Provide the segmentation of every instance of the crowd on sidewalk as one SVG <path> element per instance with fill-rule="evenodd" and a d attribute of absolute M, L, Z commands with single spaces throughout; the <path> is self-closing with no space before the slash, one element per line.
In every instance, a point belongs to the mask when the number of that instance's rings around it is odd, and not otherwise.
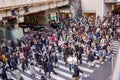
<path fill-rule="evenodd" d="M 78 66 L 82 64 L 82 58 L 83 54 L 87 57 L 88 67 L 91 68 L 95 66 L 95 57 L 96 55 L 100 63 L 107 57 L 105 56 L 109 56 L 109 59 L 111 59 L 112 50 L 113 46 L 111 40 L 116 40 L 120 37 L 120 33 L 116 31 L 119 28 L 120 24 L 120 15 L 106 15 L 108 16 L 104 16 L 103 20 L 99 17 L 97 17 L 96 21 L 93 17 L 85 18 L 87 17 L 82 17 L 68 20 L 67 18 L 61 19 L 61 26 L 55 29 L 34 33 L 36 34 L 29 34 L 29 37 L 24 37 L 24 35 L 21 39 L 17 39 L 17 43 L 14 41 L 12 39 L 8 46 L 8 43 L 1 43 L 0 54 L 0 77 L 4 80 L 13 80 L 12 77 L 12 73 L 15 72 L 16 80 L 24 80 L 19 69 L 21 68 L 23 71 L 28 70 L 30 70 L 31 77 L 35 78 L 36 77 L 36 73 L 35 66 L 39 67 L 39 71 L 41 74 L 41 70 L 43 70 L 46 76 L 48 73 L 49 78 L 51 77 L 50 75 L 52 71 L 55 75 L 59 74 L 53 69 L 58 66 L 58 60 L 62 57 L 63 60 L 64 58 L 65 66 L 69 66 L 68 67 L 71 72 L 72 68 L 74 71 L 73 75 L 74 77 L 78 77 L 79 76 L 79 72 L 84 73 L 83 71 L 78 68 Z M 42 76 L 40 80 L 46 80 L 44 76 Z"/>

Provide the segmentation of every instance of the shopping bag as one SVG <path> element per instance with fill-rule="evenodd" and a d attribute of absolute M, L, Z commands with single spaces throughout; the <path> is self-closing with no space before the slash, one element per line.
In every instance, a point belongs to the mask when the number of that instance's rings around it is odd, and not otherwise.
<path fill-rule="evenodd" d="M 103 58 L 104 57 L 100 57 L 99 60 L 100 64 L 102 62 Z"/>
<path fill-rule="evenodd" d="M 78 77 L 72 77 L 72 80 L 78 80 Z"/>
<path fill-rule="evenodd" d="M 78 80 L 78 77 L 77 76 L 73 74 L 72 76 L 72 80 Z"/>

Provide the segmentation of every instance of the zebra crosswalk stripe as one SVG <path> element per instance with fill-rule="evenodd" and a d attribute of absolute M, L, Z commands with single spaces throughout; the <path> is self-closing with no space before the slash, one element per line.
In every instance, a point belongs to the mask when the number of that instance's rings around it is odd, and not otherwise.
<path fill-rule="evenodd" d="M 82 57 L 82 60 L 87 60 L 87 58 L 86 57 Z M 99 61 L 98 60 L 94 60 L 94 62 L 99 64 Z M 101 62 L 101 64 L 104 64 L 104 62 Z M 100 65 L 96 66 L 99 67 L 100 67 Z"/>
<path fill-rule="evenodd" d="M 94 72 L 94 70 L 87 68 L 80 66 L 79 67 L 80 69 L 86 72 L 90 73 Z M 63 64 L 65 63 L 61 60 L 58 61 Z"/>
<path fill-rule="evenodd" d="M 57 73 L 59 74 L 57 75 L 51 74 L 51 77 L 54 79 L 58 78 L 58 79 L 62 80 L 66 80 L 64 78 L 57 76 L 62 73 L 58 73 L 59 71 L 56 71 L 57 70 L 56 68 L 55 70 Z M 40 68 L 36 67 L 36 70 L 39 71 L 39 69 Z M 44 73 L 42 69 L 41 72 L 42 73 Z M 41 76 L 39 74 L 36 75 Z M 65 72 L 61 72 L 63 73 Z"/>
<path fill-rule="evenodd" d="M 85 62 L 83 59 L 82 63 L 87 64 L 88 64 L 86 60 Z M 99 68 L 101 66 L 95 63 L 97 65 L 95 67 Z M 84 56 L 83 58 L 87 60 Z"/>
<path fill-rule="evenodd" d="M 51 74 L 51 76 L 53 79 L 57 79 L 58 80 L 58 79 L 63 80 L 67 80 L 63 78 L 58 75 L 64 75 L 66 78 L 71 79 L 72 78 L 72 74 L 71 73 L 67 73 L 62 71 L 58 69 L 55 69 L 55 71 L 59 74 L 57 75 Z M 79 67 L 80 69 L 88 73 L 93 73 L 94 71 L 94 70 L 80 66 Z M 59 65 L 59 69 L 60 68 L 66 71 L 69 71 L 68 67 L 66 67 L 63 65 Z M 25 79 L 29 80 L 33 80 L 29 77 L 31 76 L 27 76 L 22 73 L 22 75 Z M 41 75 L 37 73 L 35 74 L 37 79 L 38 79 L 42 76 Z M 28 70 L 24 72 L 28 74 L 30 75 L 30 71 Z M 64 64 L 64 61 L 63 60 L 59 60 L 60 63 Z M 87 74 L 83 76 L 87 77 L 90 76 L 88 75 L 90 74 Z M 39 69 L 40 68 L 36 67 L 36 70 L 39 71 Z M 43 73 L 43 70 L 40 72 Z M 83 75 L 81 74 L 80 74 L 81 76 Z M 84 59 L 83 62 L 84 64 Z M 20 66 L 18 67 L 20 68 Z M 20 69 L 20 70 L 21 70 L 22 69 Z M 15 73 L 14 72 L 14 74 L 15 74 Z"/>
<path fill-rule="evenodd" d="M 63 60 L 59 59 L 58 61 L 59 67 L 54 69 L 56 70 L 55 71 L 59 74 L 57 75 L 51 74 L 52 80 L 66 80 L 67 77 L 67 80 L 70 80 L 72 78 L 73 70 L 70 72 L 68 67 L 66 67 L 64 66 L 65 62 Z M 80 65 L 79 64 L 79 68 L 86 73 L 84 76 L 85 77 L 87 77 L 95 71 L 94 69 L 90 69 L 87 67 Z M 21 74 L 25 80 L 33 80 L 31 77 L 30 76 L 30 71 L 29 70 L 25 70 L 23 73 L 22 70 L 19 64 L 19 67 Z M 35 72 L 36 78 L 34 80 L 38 80 L 39 80 L 42 75 L 44 75 L 44 71 L 42 69 L 40 73 L 39 71 L 39 67 L 35 67 L 36 73 Z M 96 66 L 94 67 L 99 68 L 100 68 L 102 63 L 103 64 L 106 62 L 101 62 L 101 65 L 97 59 L 96 61 L 97 57 L 95 57 L 95 60 L 94 60 L 96 64 Z M 87 59 L 87 57 L 86 59 L 85 54 L 82 54 L 82 61 L 83 65 L 87 65 L 87 61 L 86 63 Z M 118 50 L 117 49 L 119 45 L 115 42 L 114 45 L 114 50 L 113 48 L 114 52 Z M 109 57 L 110 56 L 106 56 L 107 59 L 105 60 L 107 61 Z M 16 76 L 12 76 L 13 79 L 16 80 L 15 77 Z M 47 76 L 46 78 L 49 80 Z M 97 56 L 99 55 L 97 54 L 96 54 Z M 14 72 L 13 72 L 14 74 L 16 73 Z M 82 74 L 79 75 L 82 76 Z M 25 73 L 27 74 L 24 74 Z"/>
<path fill-rule="evenodd" d="M 22 72 L 22 70 L 20 66 L 18 66 L 20 71 L 22 74 L 22 75 L 25 79 L 29 79 L 30 78 L 32 80 L 30 77 L 31 77 L 30 74 L 31 76 L 30 70 L 26 70 L 23 72 L 29 75 L 29 76 L 24 75 Z M 40 75 L 36 73 L 35 75 L 36 79 L 40 79 L 41 76 Z M 36 68 L 35 67 L 35 69 L 36 69 Z M 38 75 L 39 75 L 39 76 L 38 77 Z"/>
<path fill-rule="evenodd" d="M 21 72 L 21 76 L 26 80 L 33 80 L 31 78 L 27 76 L 22 73 Z M 15 72 L 12 73 L 15 74 Z M 16 79 L 15 78 L 15 80 L 16 80 Z"/>
<path fill-rule="evenodd" d="M 40 79 L 41 75 L 36 73 L 35 74 L 35 78 Z M 28 73 L 27 74 L 31 75 L 29 70 L 28 70 L 24 72 Z"/>
<path fill-rule="evenodd" d="M 99 56 L 97 53 L 96 56 L 93 58 L 97 59 L 97 56 Z M 108 61 L 108 58 L 105 58 L 104 61 Z M 82 54 L 82 56 L 85 56 L 85 54 Z M 100 63 L 102 64 L 104 64 L 104 62 Z M 98 61 L 95 62 L 99 63 Z M 108 57 L 107 55 L 106 57 Z"/>

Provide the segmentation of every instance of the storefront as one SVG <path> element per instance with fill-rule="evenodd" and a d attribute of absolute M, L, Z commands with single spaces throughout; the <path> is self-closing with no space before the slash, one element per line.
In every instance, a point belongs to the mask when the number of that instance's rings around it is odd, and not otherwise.
<path fill-rule="evenodd" d="M 69 6 L 66 6 L 58 8 L 60 9 L 60 13 L 62 18 L 67 18 L 71 17 L 71 11 Z"/>
<path fill-rule="evenodd" d="M 24 21 L 25 23 L 36 24 L 45 24 L 45 11 L 41 11 L 43 12 L 29 14 L 24 16 Z"/>
<path fill-rule="evenodd" d="M 82 14 L 86 17 L 94 17 L 92 18 L 96 19 L 96 13 L 84 13 Z"/>
<path fill-rule="evenodd" d="M 44 25 L 48 23 L 50 19 L 51 20 L 55 20 L 56 22 L 57 18 L 57 14 L 59 11 L 56 7 L 55 9 L 51 9 L 49 10 L 43 11 L 36 13 L 29 14 L 24 16 L 24 19 L 25 23 L 37 24 L 41 24 Z"/>
<path fill-rule="evenodd" d="M 113 14 L 120 14 L 120 3 L 115 4 L 113 5 L 114 7 L 112 11 Z"/>

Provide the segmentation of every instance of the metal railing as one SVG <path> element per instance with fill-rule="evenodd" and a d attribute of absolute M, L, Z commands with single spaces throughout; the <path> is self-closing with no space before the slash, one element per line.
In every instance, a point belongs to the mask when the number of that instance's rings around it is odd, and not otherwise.
<path fill-rule="evenodd" d="M 113 71 L 111 80 L 120 80 L 120 46 L 119 47 L 118 53 L 117 57 L 114 69 L 114 71 Z M 118 44 L 120 45 L 120 43 Z"/>

